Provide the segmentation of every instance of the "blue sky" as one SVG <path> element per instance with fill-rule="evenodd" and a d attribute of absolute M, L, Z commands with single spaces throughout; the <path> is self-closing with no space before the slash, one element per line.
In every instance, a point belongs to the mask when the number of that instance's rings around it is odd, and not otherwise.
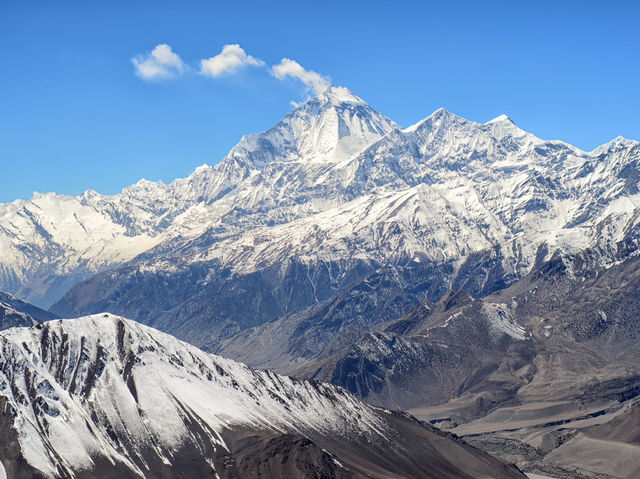
<path fill-rule="evenodd" d="M 88 188 L 110 195 L 141 178 L 167 181 L 188 175 L 198 164 L 218 162 L 243 134 L 262 131 L 277 123 L 291 108 L 290 101 L 302 101 L 310 92 L 304 83 L 290 76 L 277 79 L 270 69 L 285 57 L 348 88 L 404 127 L 411 125 L 440 107 L 472 120 L 483 122 L 505 112 L 521 127 L 543 138 L 564 140 L 588 150 L 619 135 L 640 140 L 640 30 L 637 25 L 640 8 L 633 2 L 469 2 L 311 2 L 143 2 L 48 2 L 3 0 L 0 7 L 0 202 L 30 197 L 33 191 L 78 194 Z M 135 74 L 134 57 L 141 62 L 159 44 L 167 44 L 182 62 L 173 78 L 146 80 Z M 228 44 L 237 44 L 256 62 L 215 76 L 199 74 L 201 60 L 215 57 Z"/>

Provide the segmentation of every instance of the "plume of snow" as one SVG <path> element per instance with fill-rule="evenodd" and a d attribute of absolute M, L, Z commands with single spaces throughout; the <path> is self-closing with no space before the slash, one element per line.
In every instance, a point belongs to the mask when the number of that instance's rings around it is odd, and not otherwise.
<path fill-rule="evenodd" d="M 135 69 L 135 74 L 139 77 L 145 80 L 152 80 L 172 78 L 184 72 L 186 68 L 184 63 L 178 54 L 175 53 L 169 45 L 164 43 L 156 46 L 149 54 L 143 55 L 137 55 L 131 59 Z"/>
<path fill-rule="evenodd" d="M 223 46 L 221 53 L 211 58 L 201 60 L 201 66 L 200 73 L 214 78 L 226 73 L 234 73 L 240 68 L 248 66 L 264 66 L 265 62 L 252 56 L 247 54 L 243 48 L 238 44 L 228 44 Z"/>
<path fill-rule="evenodd" d="M 283 58 L 280 63 L 272 67 L 272 73 L 276 78 L 281 79 L 288 77 L 296 78 L 303 82 L 308 87 L 313 90 L 315 94 L 321 94 L 330 84 L 330 80 L 326 77 L 314 71 L 307 70 L 294 60 L 287 58 Z"/>

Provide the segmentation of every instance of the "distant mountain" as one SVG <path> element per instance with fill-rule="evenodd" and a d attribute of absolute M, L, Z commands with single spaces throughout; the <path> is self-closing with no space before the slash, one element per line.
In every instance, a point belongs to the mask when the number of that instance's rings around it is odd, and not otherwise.
<path fill-rule="evenodd" d="M 36 307 L 21 300 L 10 294 L 6 293 L 0 292 L 0 330 L 6 329 L 19 326 L 31 326 L 37 324 L 38 322 L 51 320 L 57 318 L 54 314 Z"/>
<path fill-rule="evenodd" d="M 340 388 L 316 382 L 295 380 L 266 371 L 253 371 L 241 364 L 205 353 L 167 335 L 119 317 L 104 314 L 72 320 L 62 320 L 0 332 L 1 367 L 0 372 L 0 468 L 9 477 L 93 478 L 176 477 L 186 478 L 321 477 L 356 478 L 424 477 L 429 478 L 524 478 L 524 474 L 455 438 L 404 414 L 373 408 L 360 402 Z"/>
<path fill-rule="evenodd" d="M 287 221 L 308 214 L 309 206 L 298 206 L 282 212 L 283 218 L 275 211 L 266 212 L 274 198 L 268 198 L 268 191 L 257 192 L 252 184 L 260 179 L 261 173 L 267 164 L 273 165 L 281 161 L 314 163 L 308 167 L 318 171 L 353 154 L 397 126 L 343 88 L 334 87 L 289 114 L 282 122 L 261 135 L 247 135 L 218 165 L 199 167 L 189 178 L 177 180 L 168 185 L 143 180 L 114 196 L 105 196 L 89 190 L 79 197 L 50 194 L 37 194 L 29 201 L 18 200 L 0 206 L 0 287 L 17 294 L 41 306 L 48 306 L 76 283 L 100 271 L 123 263 L 159 244 L 175 239 L 180 242 L 197 237 L 206 231 L 227 237 L 248 225 L 255 226 Z M 325 198 L 313 210 L 324 210 L 329 204 Z M 242 209 L 253 206 L 253 215 L 243 214 Z M 304 168 L 299 168 L 297 175 L 303 180 Z M 224 199 L 235 191 L 233 199 Z"/>
<path fill-rule="evenodd" d="M 505 116 L 481 125 L 440 110 L 412 127 L 402 130 L 345 89 L 333 86 L 320 96 L 294 110 L 270 131 L 244 138 L 218 166 L 195 171 L 194 178 L 175 181 L 195 185 L 189 196 L 200 201 L 171 222 L 157 245 L 123 265 L 97 275 L 73 288 L 51 310 L 66 317 L 107 310 L 139 320 L 213 351 L 221 351 L 227 339 L 274 321 L 313 323 L 314 311 L 335 301 L 351 313 L 348 326 L 356 337 L 378 322 L 395 320 L 422 301 L 436 302 L 449 290 L 462 290 L 477 298 L 506 287 L 555 255 L 570 256 L 586 249 L 593 251 L 593 267 L 606 267 L 627 258 L 638 246 L 638 182 L 640 143 L 619 138 L 589 153 L 559 141 L 543 141 L 522 130 Z M 356 311 L 368 301 L 367 278 L 387 278 L 377 292 L 407 291 L 396 295 L 384 318 L 371 319 Z M 332 353 L 333 331 L 314 347 L 322 357 Z M 343 330 L 342 320 L 331 319 L 335 333 Z M 224 177 L 224 187 L 201 189 Z M 172 183 L 164 196 L 174 199 Z M 264 358 L 277 353 L 264 351 Z"/>
<path fill-rule="evenodd" d="M 19 312 L 0 300 L 0 330 L 2 330 L 14 327 L 27 326 L 31 326 L 39 323 L 33 318 L 25 313 Z"/>

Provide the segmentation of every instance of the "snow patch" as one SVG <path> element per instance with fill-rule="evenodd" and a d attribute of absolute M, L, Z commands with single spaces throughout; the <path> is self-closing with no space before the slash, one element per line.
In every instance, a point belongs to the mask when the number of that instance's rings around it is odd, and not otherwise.
<path fill-rule="evenodd" d="M 486 303 L 482 303 L 482 311 L 494 330 L 508 335 L 517 340 L 524 340 L 526 336 L 526 332 L 524 328 L 517 324 L 513 316 L 509 307 L 505 304 Z"/>

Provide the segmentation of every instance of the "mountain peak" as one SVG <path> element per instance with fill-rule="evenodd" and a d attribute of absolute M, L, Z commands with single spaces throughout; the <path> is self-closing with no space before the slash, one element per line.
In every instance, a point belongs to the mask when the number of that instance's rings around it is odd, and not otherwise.
<path fill-rule="evenodd" d="M 523 130 L 516 125 L 510 117 L 504 114 L 502 114 L 487 122 L 483 125 L 489 129 L 496 138 L 511 137 L 527 137 L 532 139 L 536 137 L 530 133 Z"/>
<path fill-rule="evenodd" d="M 426 124 L 444 120 L 453 120 L 457 119 L 467 121 L 462 118 L 456 115 L 441 107 L 435 111 L 430 115 L 404 130 L 406 132 L 413 132 L 417 130 L 422 126 Z"/>
<path fill-rule="evenodd" d="M 245 136 L 231 151 L 227 157 L 247 159 L 254 167 L 261 168 L 274 161 L 297 161 L 303 159 L 308 162 L 345 159 L 359 152 L 397 127 L 395 123 L 375 110 L 345 87 L 339 86 L 329 86 L 319 95 L 294 109 L 281 121 L 270 129 L 262 133 Z"/>
<path fill-rule="evenodd" d="M 336 106 L 346 103 L 351 103 L 364 105 L 366 103 L 347 88 L 342 86 L 337 86 L 331 85 L 324 90 L 318 97 L 321 102 L 330 104 Z"/>
<path fill-rule="evenodd" d="M 595 155 L 604 153 L 612 149 L 619 148 L 631 148 L 639 144 L 639 142 L 635 140 L 628 139 L 622 136 L 617 136 L 612 140 L 597 147 L 590 152 Z"/>
<path fill-rule="evenodd" d="M 515 124 L 512 119 L 508 116 L 504 114 L 502 114 L 485 123 L 486 124 L 504 123 L 508 123 L 515 126 Z"/>

